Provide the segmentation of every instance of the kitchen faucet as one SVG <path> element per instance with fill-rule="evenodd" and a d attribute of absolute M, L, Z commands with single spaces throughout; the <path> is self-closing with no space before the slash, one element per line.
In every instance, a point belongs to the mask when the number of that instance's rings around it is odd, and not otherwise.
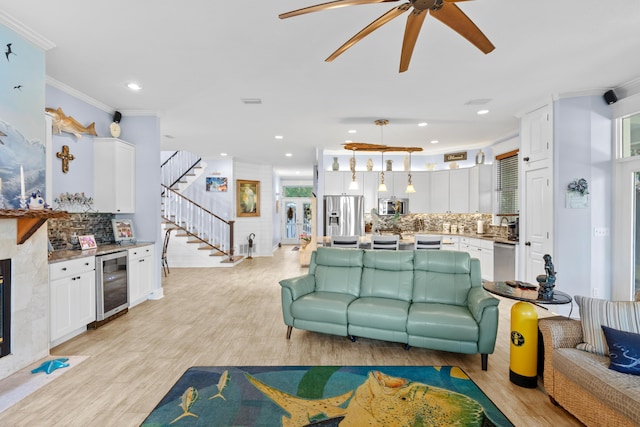
<path fill-rule="evenodd" d="M 507 222 L 507 227 L 509 223 L 509 221 L 508 217 L 504 216 L 502 216 L 500 222 L 500 224 L 498 225 L 502 226 L 503 219 L 504 220 L 508 221 Z"/>

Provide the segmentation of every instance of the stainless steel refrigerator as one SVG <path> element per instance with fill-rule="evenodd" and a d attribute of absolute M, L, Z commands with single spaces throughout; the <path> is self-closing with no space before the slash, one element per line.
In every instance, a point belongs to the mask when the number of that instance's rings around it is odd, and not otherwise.
<path fill-rule="evenodd" d="M 343 236 L 364 235 L 364 196 L 346 196 L 324 196 L 324 236 Z"/>

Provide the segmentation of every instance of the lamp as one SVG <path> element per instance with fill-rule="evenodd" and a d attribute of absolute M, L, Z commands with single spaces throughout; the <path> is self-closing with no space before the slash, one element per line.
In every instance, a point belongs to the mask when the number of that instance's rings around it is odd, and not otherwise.
<path fill-rule="evenodd" d="M 378 188 L 378 192 L 386 192 L 387 190 L 386 183 L 385 185 L 384 178 L 384 151 L 382 151 L 381 154 L 381 164 L 380 183 Z"/>
<path fill-rule="evenodd" d="M 415 193 L 416 191 L 412 183 L 411 166 L 411 151 L 409 151 L 409 169 L 408 180 L 408 184 L 405 190 L 405 193 Z"/>
<path fill-rule="evenodd" d="M 349 190 L 358 190 L 359 188 L 356 178 L 355 166 L 356 164 L 355 154 L 355 150 L 352 150 L 353 156 L 351 160 L 350 158 L 350 168 L 352 172 L 352 180 L 349 185 Z"/>
<path fill-rule="evenodd" d="M 387 188 L 384 179 L 384 151 L 381 151 L 381 164 L 380 183 L 378 188 L 378 192 L 387 192 Z M 384 119 L 377 119 L 374 123 L 380 127 L 381 131 L 381 145 L 384 146 L 383 133 L 383 126 L 388 124 L 388 120 Z"/>

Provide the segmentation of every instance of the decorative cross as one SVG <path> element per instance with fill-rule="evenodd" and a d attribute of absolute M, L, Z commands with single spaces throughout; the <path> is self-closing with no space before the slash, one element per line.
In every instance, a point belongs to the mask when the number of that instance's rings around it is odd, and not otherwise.
<path fill-rule="evenodd" d="M 69 148 L 66 144 L 62 146 L 62 151 L 57 153 L 56 152 L 56 157 L 61 159 L 62 161 L 62 171 L 63 173 L 67 173 L 69 169 L 69 161 L 74 160 L 74 156 L 69 152 Z"/>

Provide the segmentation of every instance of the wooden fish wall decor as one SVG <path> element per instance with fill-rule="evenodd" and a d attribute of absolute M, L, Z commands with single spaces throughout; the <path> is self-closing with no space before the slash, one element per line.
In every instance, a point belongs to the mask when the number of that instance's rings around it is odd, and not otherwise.
<path fill-rule="evenodd" d="M 86 127 L 82 126 L 77 120 L 70 116 L 66 116 L 61 108 L 59 107 L 55 110 L 51 108 L 46 108 L 46 112 L 50 114 L 53 119 L 52 126 L 54 134 L 59 134 L 62 132 L 70 133 L 74 135 L 79 139 L 83 136 L 80 134 L 89 134 L 94 136 L 98 136 L 95 130 L 95 121 Z"/>

